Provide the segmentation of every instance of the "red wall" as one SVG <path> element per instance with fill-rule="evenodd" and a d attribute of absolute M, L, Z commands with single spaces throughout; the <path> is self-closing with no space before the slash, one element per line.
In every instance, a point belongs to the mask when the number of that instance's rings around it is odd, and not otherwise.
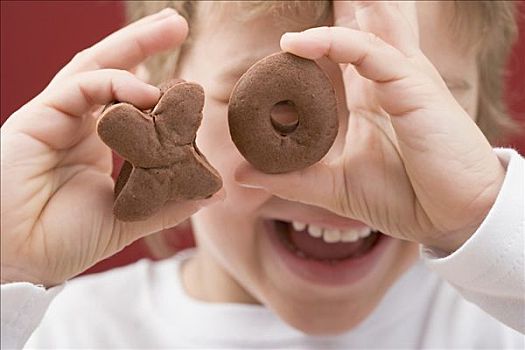
<path fill-rule="evenodd" d="M 518 1 L 519 5 L 518 21 L 519 23 L 519 37 L 511 55 L 508 65 L 506 93 L 506 99 L 512 115 L 517 119 L 525 123 L 525 1 Z M 523 132 L 519 135 L 517 135 L 514 139 L 509 141 L 509 145 L 511 145 L 518 149 L 522 155 L 525 155 L 525 132 Z"/>
<path fill-rule="evenodd" d="M 61 67 L 71 59 L 75 53 L 95 43 L 120 27 L 124 22 L 124 6 L 122 2 L 110 1 L 1 1 L 1 123 L 12 113 L 42 90 Z M 89 271 L 99 271 L 112 266 L 127 264 L 147 255 L 147 250 L 140 240 L 112 258 L 100 263 Z"/>
<path fill-rule="evenodd" d="M 1 1 L 1 123 L 13 112 L 43 89 L 57 71 L 69 61 L 76 52 L 91 45 L 118 28 L 124 23 L 123 3 L 112 1 L 17 1 Z M 509 71 L 507 100 L 514 116 L 525 121 L 525 24 L 523 20 L 524 14 L 522 10 L 521 31 L 521 38 L 515 48 L 509 67 Z M 109 260 L 100 263 L 89 271 L 99 271 L 109 267 L 128 263 L 148 254 L 144 245 L 140 240 Z M 173 246 L 181 247 L 192 243 L 187 231 L 181 236 L 174 237 L 173 231 L 168 234 Z M 521 135 L 509 143 L 516 147 L 525 155 L 525 135 Z"/>

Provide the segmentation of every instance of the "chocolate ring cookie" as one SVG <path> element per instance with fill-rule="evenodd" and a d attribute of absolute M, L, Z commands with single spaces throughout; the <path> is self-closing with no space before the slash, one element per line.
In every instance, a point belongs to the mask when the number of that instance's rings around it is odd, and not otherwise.
<path fill-rule="evenodd" d="M 338 130 L 337 103 L 334 89 L 329 78 L 315 62 L 287 53 L 277 53 L 264 58 L 251 67 L 236 84 L 230 98 L 228 116 L 231 138 L 242 155 L 256 168 L 267 173 L 283 173 L 305 168 L 317 162 L 327 153 L 334 141 Z M 272 118 L 272 107 L 285 102 L 294 106 L 298 117 L 295 123 L 280 126 Z"/>
<path fill-rule="evenodd" d="M 180 81 L 174 82 L 161 87 L 161 96 L 156 106 L 150 111 L 142 111 L 127 103 L 115 103 L 105 109 L 97 125 L 97 132 L 102 140 L 125 160 L 115 184 L 115 192 L 114 213 L 117 218 L 124 221 L 144 220 L 155 213 L 169 200 L 180 201 L 207 198 L 223 187 L 221 177 L 198 150 L 195 143 L 196 132 L 201 123 L 204 100 L 203 88 L 197 84 Z"/>

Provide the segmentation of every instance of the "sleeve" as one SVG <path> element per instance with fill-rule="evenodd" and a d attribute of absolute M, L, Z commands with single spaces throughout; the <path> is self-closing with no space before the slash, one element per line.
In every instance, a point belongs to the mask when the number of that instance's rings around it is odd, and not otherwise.
<path fill-rule="evenodd" d="M 484 221 L 475 233 L 457 250 L 450 255 L 425 247 L 421 247 L 421 253 L 428 267 L 457 288 L 464 298 L 474 303 L 493 317 L 520 332 L 525 334 L 525 268 L 524 264 L 525 246 L 524 238 L 525 234 L 525 160 L 516 151 L 509 149 L 494 149 L 502 163 L 506 168 L 506 174 L 502 187 L 494 204 Z"/>
<path fill-rule="evenodd" d="M 0 336 L 2 349 L 21 349 L 33 332 L 38 326 L 52 301 L 60 292 L 63 289 L 64 285 L 57 286 L 49 289 L 26 282 L 12 283 L 1 285 L 1 334 Z"/>

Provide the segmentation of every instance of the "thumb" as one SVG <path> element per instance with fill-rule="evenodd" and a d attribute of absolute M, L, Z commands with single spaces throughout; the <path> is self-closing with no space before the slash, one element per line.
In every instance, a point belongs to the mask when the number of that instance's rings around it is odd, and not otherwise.
<path fill-rule="evenodd" d="M 344 181 L 333 168 L 331 164 L 320 162 L 305 169 L 282 174 L 266 174 L 259 171 L 247 163 L 243 163 L 235 170 L 235 179 L 241 187 L 259 189 L 264 190 L 278 197 L 288 200 L 321 207 L 340 215 L 349 217 L 351 216 L 346 205 L 342 204 L 341 199 L 347 198 L 344 192 L 338 192 L 345 190 Z"/>

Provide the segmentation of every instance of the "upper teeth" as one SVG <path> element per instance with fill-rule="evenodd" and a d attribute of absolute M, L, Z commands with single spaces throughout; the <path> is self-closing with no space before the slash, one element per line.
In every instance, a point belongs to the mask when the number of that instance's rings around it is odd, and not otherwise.
<path fill-rule="evenodd" d="M 297 231 L 301 231 L 305 229 L 307 225 L 305 223 L 293 221 L 292 224 L 293 224 L 293 228 Z"/>
<path fill-rule="evenodd" d="M 340 230 L 334 229 L 325 229 L 323 232 L 323 240 L 328 243 L 331 243 L 340 241 L 342 237 L 341 232 Z"/>
<path fill-rule="evenodd" d="M 305 230 L 313 237 L 320 238 L 322 237 L 324 241 L 328 243 L 345 242 L 354 242 L 362 238 L 368 237 L 372 231 L 371 227 L 354 228 L 342 230 L 329 228 L 324 228 L 319 226 L 313 225 L 309 225 L 302 222 L 292 221 L 293 228 L 297 231 L 301 231 Z"/>

